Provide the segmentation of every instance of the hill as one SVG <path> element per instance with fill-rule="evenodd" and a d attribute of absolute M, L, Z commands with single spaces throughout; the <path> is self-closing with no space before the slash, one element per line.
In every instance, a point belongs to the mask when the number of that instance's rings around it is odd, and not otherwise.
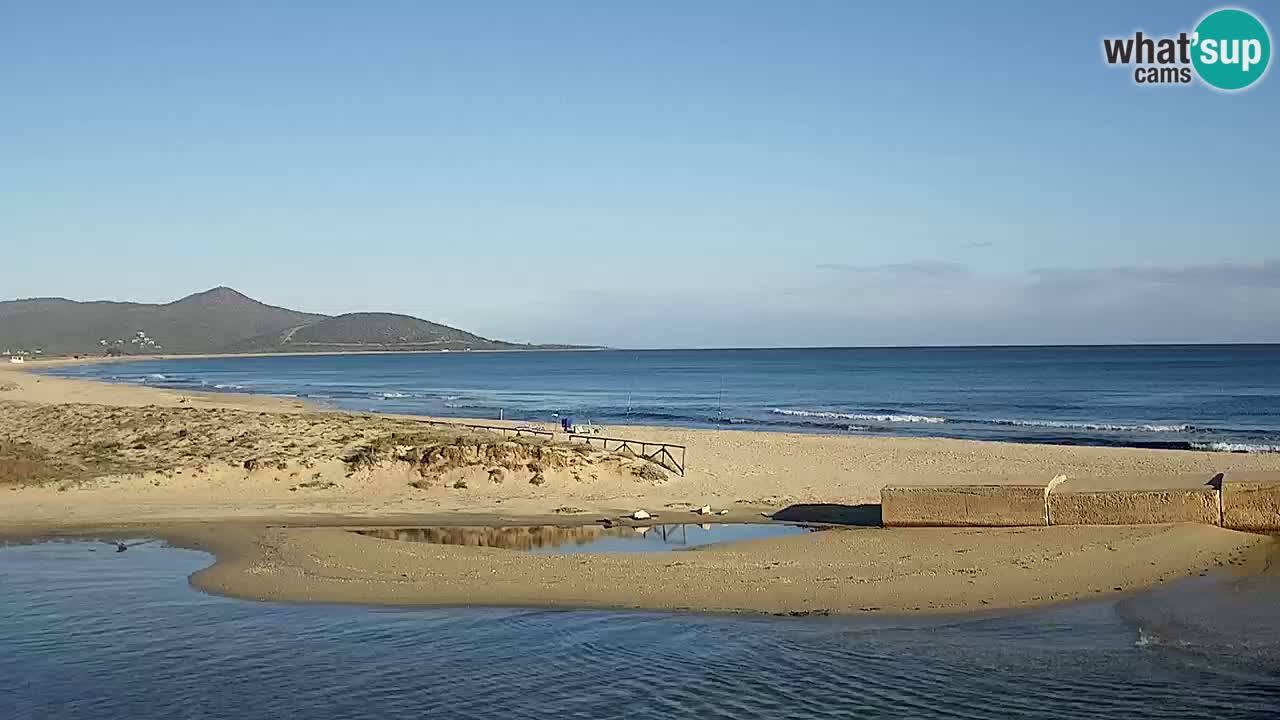
<path fill-rule="evenodd" d="M 352 313 L 324 319 L 281 332 L 269 333 L 231 346 L 231 352 L 261 352 L 280 351 L 303 352 L 329 352 L 381 350 L 417 351 L 425 350 L 514 349 L 522 346 L 484 338 L 465 331 L 410 316 L 386 313 Z"/>
<path fill-rule="evenodd" d="M 331 317 L 267 305 L 223 286 L 162 305 L 108 301 L 81 302 L 60 298 L 38 298 L 0 302 L 0 350 L 58 355 L 117 353 L 130 354 L 183 354 L 249 352 L 301 352 L 379 350 L 440 350 L 541 348 L 486 339 L 462 330 L 408 316 L 385 313 L 353 313 Z"/>

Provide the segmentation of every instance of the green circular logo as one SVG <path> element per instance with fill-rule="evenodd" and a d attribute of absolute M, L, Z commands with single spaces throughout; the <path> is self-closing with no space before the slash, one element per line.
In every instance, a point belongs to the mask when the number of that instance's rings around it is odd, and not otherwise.
<path fill-rule="evenodd" d="M 1201 80 L 1216 88 L 1229 91 L 1246 88 L 1262 77 L 1268 65 L 1270 56 L 1270 37 L 1264 25 L 1250 13 L 1237 9 L 1220 9 L 1206 16 L 1196 27 L 1192 61 Z"/>

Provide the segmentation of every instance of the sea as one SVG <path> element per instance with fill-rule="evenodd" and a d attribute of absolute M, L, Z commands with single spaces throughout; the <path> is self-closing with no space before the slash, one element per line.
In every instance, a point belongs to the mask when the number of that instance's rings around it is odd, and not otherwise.
<path fill-rule="evenodd" d="M 480 352 L 200 358 L 94 364 L 53 369 L 51 374 L 186 390 L 221 391 L 295 397 L 338 408 L 449 417 L 492 418 L 558 423 L 563 417 L 583 422 L 886 436 L 925 436 L 1016 442 L 1264 453 L 1280 452 L 1280 345 L 1196 345 L 1190 346 L 988 347 L 510 352 Z"/>
<path fill-rule="evenodd" d="M 206 595 L 192 589 L 186 577 L 211 562 L 209 555 L 154 543 L 137 545 L 122 553 L 105 542 L 77 541 L 0 546 L 0 718 L 7 720 L 204 719 L 517 718 L 591 719 L 768 718 L 1068 719 L 1072 718 L 1275 719 L 1280 711 L 1280 578 L 1263 576 L 1232 580 L 1196 576 L 1140 593 L 1025 611 L 938 617 L 786 618 L 532 609 L 405 608 L 259 603 Z"/>

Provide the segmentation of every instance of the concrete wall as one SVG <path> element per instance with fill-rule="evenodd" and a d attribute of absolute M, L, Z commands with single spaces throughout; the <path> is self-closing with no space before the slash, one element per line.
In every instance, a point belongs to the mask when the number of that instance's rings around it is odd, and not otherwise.
<path fill-rule="evenodd" d="M 1254 532 L 1280 532 L 1280 473 L 1236 474 L 1232 476 L 1181 476 L 1135 483 L 1115 478 L 1055 479 L 1043 485 L 990 485 L 911 487 L 884 487 L 881 492 L 883 526 L 911 527 L 1089 525 L 1130 525 L 1192 522 Z"/>
<path fill-rule="evenodd" d="M 1007 526 L 1046 525 L 1045 487 L 1039 486 L 941 486 L 937 487 L 888 487 L 881 489 L 882 521 L 885 527 L 975 526 Z"/>
<path fill-rule="evenodd" d="M 1150 490 L 1121 490 L 1090 492 L 1053 492 L 1048 497 L 1050 525 L 1128 525 L 1191 522 L 1214 525 L 1221 524 L 1217 490 L 1211 487 L 1194 489 Z"/>
<path fill-rule="evenodd" d="M 1280 484 L 1262 481 L 1232 481 L 1229 477 L 1223 484 L 1222 494 L 1223 510 L 1223 526 L 1232 529 L 1259 532 L 1280 532 Z"/>

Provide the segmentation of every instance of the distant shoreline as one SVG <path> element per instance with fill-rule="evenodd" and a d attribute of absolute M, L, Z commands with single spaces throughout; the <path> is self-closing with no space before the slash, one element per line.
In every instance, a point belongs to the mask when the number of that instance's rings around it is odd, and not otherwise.
<path fill-rule="evenodd" d="M 275 357 L 340 356 L 465 354 L 595 352 L 612 351 L 617 349 L 601 347 L 577 347 L 573 348 L 506 348 L 463 350 L 368 350 L 224 353 L 162 354 L 105 356 L 52 356 L 35 359 L 30 357 L 24 363 L 4 365 L 0 367 L 16 370 L 35 370 L 39 367 L 60 367 L 108 363 L 200 359 Z"/>
<path fill-rule="evenodd" d="M 226 358 L 247 357 L 338 356 L 385 355 L 389 354 L 406 355 L 547 352 L 620 352 L 631 353 L 689 352 L 858 351 L 923 350 L 983 350 L 1006 349 L 1020 350 L 1085 349 L 1120 349 L 1193 348 L 1280 347 L 1279 342 L 1205 343 L 1113 343 L 1073 344 L 907 345 L 825 346 L 738 346 L 716 347 L 651 347 L 637 348 L 602 346 L 530 347 L 459 350 L 344 350 L 223 353 L 165 353 L 111 356 L 86 354 L 79 357 L 63 354 L 37 357 L 27 356 L 27 362 L 44 365 L 57 364 L 62 365 L 151 360 Z"/>

